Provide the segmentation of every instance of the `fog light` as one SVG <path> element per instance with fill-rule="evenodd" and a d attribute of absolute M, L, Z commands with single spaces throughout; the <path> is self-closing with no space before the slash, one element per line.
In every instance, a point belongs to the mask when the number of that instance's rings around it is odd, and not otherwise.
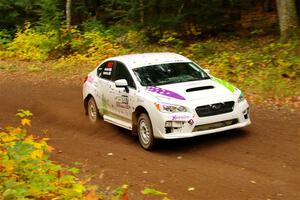
<path fill-rule="evenodd" d="M 166 121 L 165 123 L 165 127 L 172 127 L 172 122 L 170 121 Z"/>
<path fill-rule="evenodd" d="M 166 121 L 165 123 L 165 127 L 180 128 L 184 125 L 184 122 L 180 121 Z"/>
<path fill-rule="evenodd" d="M 249 117 L 250 112 L 249 114 L 250 111 L 248 107 L 247 109 L 243 111 L 244 118 L 246 119 L 250 118 Z"/>

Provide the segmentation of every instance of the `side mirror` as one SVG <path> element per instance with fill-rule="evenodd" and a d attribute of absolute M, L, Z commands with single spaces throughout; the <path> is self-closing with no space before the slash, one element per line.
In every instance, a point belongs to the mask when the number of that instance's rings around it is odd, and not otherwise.
<path fill-rule="evenodd" d="M 120 79 L 115 81 L 115 86 L 118 88 L 125 88 L 126 92 L 128 93 L 129 92 L 127 80 L 125 79 Z"/>
<path fill-rule="evenodd" d="M 204 69 L 204 71 L 208 74 L 210 74 L 210 70 L 208 69 Z"/>

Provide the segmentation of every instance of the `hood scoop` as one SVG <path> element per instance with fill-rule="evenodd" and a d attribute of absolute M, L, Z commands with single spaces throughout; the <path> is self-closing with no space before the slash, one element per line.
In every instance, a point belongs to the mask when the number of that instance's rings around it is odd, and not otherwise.
<path fill-rule="evenodd" d="M 215 87 L 213 86 L 200 86 L 202 87 L 197 87 L 186 89 L 186 92 L 191 92 L 203 90 L 212 89 Z"/>

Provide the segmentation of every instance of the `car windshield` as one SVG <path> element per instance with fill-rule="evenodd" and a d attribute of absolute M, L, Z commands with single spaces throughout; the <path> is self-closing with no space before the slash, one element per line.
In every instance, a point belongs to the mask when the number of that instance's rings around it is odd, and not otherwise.
<path fill-rule="evenodd" d="M 153 86 L 169 84 L 183 82 L 200 80 L 209 79 L 211 78 L 201 69 L 198 66 L 191 62 L 183 62 L 181 63 L 172 63 L 152 65 L 133 69 L 134 72 L 137 77 L 137 78 L 142 86 Z"/>

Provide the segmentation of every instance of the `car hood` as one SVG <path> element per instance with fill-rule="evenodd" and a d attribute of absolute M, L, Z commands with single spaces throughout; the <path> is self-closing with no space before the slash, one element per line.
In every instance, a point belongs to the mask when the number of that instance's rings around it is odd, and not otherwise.
<path fill-rule="evenodd" d="M 213 78 L 211 79 L 196 81 L 187 82 L 172 84 L 157 86 L 151 86 L 144 88 L 147 92 L 153 95 L 162 101 L 167 99 L 170 103 L 175 102 L 193 101 L 197 100 L 198 101 L 204 101 L 209 100 L 210 102 L 215 101 L 223 101 L 232 100 L 236 96 L 238 91 L 235 87 L 228 83 L 219 79 Z"/>

